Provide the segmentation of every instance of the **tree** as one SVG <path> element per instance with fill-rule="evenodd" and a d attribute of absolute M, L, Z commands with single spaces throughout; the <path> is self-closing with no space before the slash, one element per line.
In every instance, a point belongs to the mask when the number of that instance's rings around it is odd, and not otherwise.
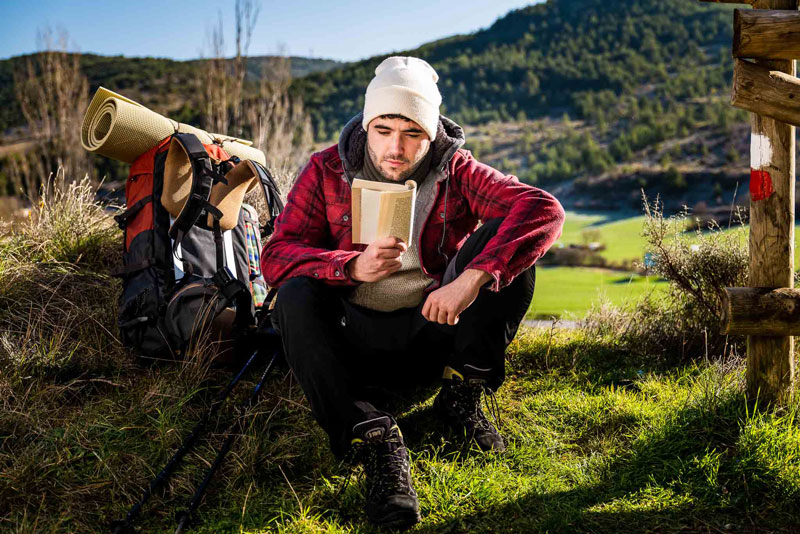
<path fill-rule="evenodd" d="M 666 171 L 666 179 L 668 184 L 675 189 L 680 190 L 686 189 L 688 185 L 686 180 L 682 173 L 672 164 Z"/>
<path fill-rule="evenodd" d="M 29 135 L 34 141 L 33 149 L 11 160 L 11 178 L 16 190 L 33 198 L 38 197 L 40 185 L 44 183 L 49 175 L 56 173 L 60 169 L 69 179 L 64 182 L 65 188 L 72 181 L 82 179 L 90 170 L 90 159 L 88 153 L 82 148 L 79 129 L 88 99 L 88 82 L 80 67 L 80 54 L 68 52 L 69 38 L 67 31 L 59 28 L 57 36 L 50 27 L 38 31 L 37 40 L 39 52 L 27 58 L 21 66 L 14 70 L 14 93 L 27 124 Z"/>
<path fill-rule="evenodd" d="M 245 124 L 252 135 L 255 146 L 265 152 L 269 165 L 278 169 L 297 168 L 306 157 L 313 140 L 313 130 L 310 118 L 306 111 L 301 97 L 291 95 L 288 90 L 291 83 L 291 59 L 284 56 L 273 57 L 263 64 L 258 93 L 254 96 L 246 98 L 243 105 Z"/>
<path fill-rule="evenodd" d="M 216 27 L 212 27 L 208 36 L 208 43 L 211 49 L 211 57 L 203 71 L 204 75 L 203 83 L 204 95 L 205 127 L 211 132 L 237 136 L 244 136 L 242 99 L 247 68 L 247 56 L 254 28 L 260 12 L 260 5 L 253 0 L 235 0 L 235 44 L 236 54 L 230 62 L 225 56 L 225 43 L 222 15 L 220 11 Z"/>

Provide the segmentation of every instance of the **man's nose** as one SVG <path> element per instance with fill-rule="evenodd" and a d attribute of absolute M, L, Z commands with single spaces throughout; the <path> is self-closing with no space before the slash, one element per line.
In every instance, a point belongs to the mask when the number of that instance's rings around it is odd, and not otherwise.
<path fill-rule="evenodd" d="M 392 153 L 402 155 L 403 151 L 403 147 L 401 137 L 400 135 L 393 135 L 392 138 L 391 145 Z"/>

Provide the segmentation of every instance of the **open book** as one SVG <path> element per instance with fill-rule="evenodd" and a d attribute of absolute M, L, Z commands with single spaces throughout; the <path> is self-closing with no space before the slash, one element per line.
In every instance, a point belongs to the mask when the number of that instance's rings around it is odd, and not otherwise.
<path fill-rule="evenodd" d="M 352 243 L 368 244 L 381 237 L 394 236 L 401 239 L 410 247 L 413 234 L 413 224 L 417 185 L 413 180 L 408 180 L 403 184 L 396 184 L 354 179 L 352 187 Z"/>

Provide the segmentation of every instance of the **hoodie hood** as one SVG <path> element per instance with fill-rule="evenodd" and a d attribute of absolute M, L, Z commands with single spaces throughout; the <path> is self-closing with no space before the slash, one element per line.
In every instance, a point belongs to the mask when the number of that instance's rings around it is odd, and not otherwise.
<path fill-rule="evenodd" d="M 363 111 L 352 118 L 344 127 L 340 135 L 338 143 L 338 151 L 347 181 L 352 184 L 354 176 L 363 167 L 367 134 L 362 125 Z M 456 152 L 465 142 L 465 136 L 462 128 L 456 123 L 443 115 L 439 115 L 436 137 L 432 145 L 431 171 L 441 172 Z"/>

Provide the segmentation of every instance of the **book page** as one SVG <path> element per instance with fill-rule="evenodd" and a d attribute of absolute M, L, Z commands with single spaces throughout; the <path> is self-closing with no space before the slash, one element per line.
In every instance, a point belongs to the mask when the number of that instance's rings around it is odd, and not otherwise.
<path fill-rule="evenodd" d="M 361 195 L 362 189 L 359 187 L 353 187 L 351 190 L 351 215 L 352 217 L 351 222 L 352 226 L 351 229 L 352 233 L 351 238 L 352 243 L 361 243 Z"/>
<path fill-rule="evenodd" d="M 409 179 L 406 183 L 400 184 L 381 182 L 359 179 L 358 178 L 353 181 L 353 188 L 359 187 L 360 188 L 378 191 L 397 191 L 401 192 L 409 189 L 408 183 L 413 183 L 416 188 L 416 183 Z"/>
<path fill-rule="evenodd" d="M 381 191 L 366 189 L 361 189 L 361 233 L 359 242 L 368 244 L 377 239 L 379 232 L 378 230 L 380 218 L 380 211 L 381 199 L 383 195 Z"/>
<path fill-rule="evenodd" d="M 404 184 L 393 184 L 356 179 L 353 183 L 352 197 L 353 205 L 351 210 L 354 216 L 352 243 L 359 243 L 368 244 L 376 239 L 391 235 L 400 238 L 410 246 L 413 235 L 413 220 L 416 195 L 416 183 L 410 179 Z"/>
<path fill-rule="evenodd" d="M 410 193 L 405 195 L 397 195 L 392 207 L 393 212 L 390 221 L 390 226 L 387 233 L 389 235 L 395 236 L 401 239 L 410 247 L 411 242 L 413 218 L 413 199 Z"/>

